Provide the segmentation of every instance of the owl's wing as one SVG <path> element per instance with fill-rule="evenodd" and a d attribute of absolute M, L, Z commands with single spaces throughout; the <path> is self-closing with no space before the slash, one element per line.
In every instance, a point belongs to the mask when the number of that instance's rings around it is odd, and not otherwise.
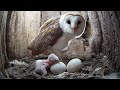
<path fill-rule="evenodd" d="M 59 21 L 60 17 L 56 17 L 58 18 L 53 18 L 47 21 L 41 26 L 39 34 L 30 44 L 28 47 L 28 49 L 32 51 L 32 55 L 35 55 L 40 54 L 47 50 L 49 46 L 53 46 L 61 36 L 62 36 L 63 32 L 60 28 L 59 25 Z"/>

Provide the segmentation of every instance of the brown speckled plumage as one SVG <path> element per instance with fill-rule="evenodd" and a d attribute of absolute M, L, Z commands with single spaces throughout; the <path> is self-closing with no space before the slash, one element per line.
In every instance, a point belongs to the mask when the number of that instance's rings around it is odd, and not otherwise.
<path fill-rule="evenodd" d="M 32 50 L 32 55 L 36 55 L 41 53 L 47 50 L 48 48 L 49 47 L 54 45 L 61 36 L 63 33 L 64 32 L 60 29 L 59 24 L 60 23 L 58 23 L 60 18 L 58 16 L 57 18 L 51 19 L 43 24 L 40 29 L 41 29 L 39 34 L 31 43 L 28 48 L 30 50 Z"/>

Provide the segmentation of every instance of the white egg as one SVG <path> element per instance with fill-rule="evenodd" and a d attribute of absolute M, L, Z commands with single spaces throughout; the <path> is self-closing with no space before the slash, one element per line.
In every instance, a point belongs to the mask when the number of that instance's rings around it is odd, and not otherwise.
<path fill-rule="evenodd" d="M 66 66 L 63 62 L 59 62 L 55 64 L 50 67 L 50 71 L 54 74 L 59 74 L 66 71 L 67 67 Z"/>
<path fill-rule="evenodd" d="M 80 59 L 76 58 L 75 58 L 71 60 L 70 60 L 67 65 L 67 72 L 72 73 L 76 72 L 80 70 L 82 66 L 82 63 Z"/>

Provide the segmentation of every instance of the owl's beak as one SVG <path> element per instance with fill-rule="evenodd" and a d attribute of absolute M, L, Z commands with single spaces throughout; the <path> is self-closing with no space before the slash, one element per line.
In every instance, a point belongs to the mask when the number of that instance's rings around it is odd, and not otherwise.
<path fill-rule="evenodd" d="M 73 27 L 75 28 L 72 28 L 72 31 L 75 33 L 77 31 L 77 27 Z"/>

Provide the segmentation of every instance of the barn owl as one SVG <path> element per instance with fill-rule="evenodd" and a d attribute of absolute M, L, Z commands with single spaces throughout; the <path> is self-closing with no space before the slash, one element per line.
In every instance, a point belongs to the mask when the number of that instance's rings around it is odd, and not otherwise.
<path fill-rule="evenodd" d="M 78 38 L 84 33 L 86 25 L 86 21 L 85 20 L 79 13 L 71 12 L 70 13 L 64 14 L 60 16 L 54 17 L 48 20 L 41 26 L 39 34 L 30 44 L 28 47 L 28 49 L 32 51 L 32 55 L 37 55 L 42 53 L 48 49 L 48 48 L 52 48 L 55 54 L 58 55 L 57 52 L 59 52 L 66 49 L 70 44 L 70 43 L 73 38 Z"/>

